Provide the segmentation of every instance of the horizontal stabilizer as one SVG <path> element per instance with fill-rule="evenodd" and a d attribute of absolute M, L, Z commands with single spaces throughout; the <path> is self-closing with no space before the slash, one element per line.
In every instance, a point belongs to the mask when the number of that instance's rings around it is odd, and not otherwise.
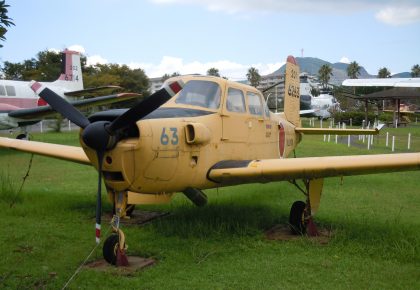
<path fill-rule="evenodd" d="M 380 128 L 370 129 L 347 129 L 325 128 L 310 128 L 296 127 L 295 130 L 296 132 L 311 135 L 321 135 L 325 134 L 340 135 L 375 135 L 379 134 L 379 132 Z"/>

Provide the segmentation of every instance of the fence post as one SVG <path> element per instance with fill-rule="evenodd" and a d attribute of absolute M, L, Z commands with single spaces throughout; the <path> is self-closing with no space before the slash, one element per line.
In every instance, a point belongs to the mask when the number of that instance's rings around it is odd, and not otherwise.
<path fill-rule="evenodd" d="M 410 148 L 411 146 L 410 147 L 411 143 L 410 145 L 411 141 L 411 133 L 408 133 L 408 150 L 410 150 Z"/>
<path fill-rule="evenodd" d="M 386 135 L 386 147 L 388 147 L 389 143 L 389 132 L 387 132 Z"/>
<path fill-rule="evenodd" d="M 395 148 L 395 136 L 392 136 L 392 152 L 394 152 Z"/>

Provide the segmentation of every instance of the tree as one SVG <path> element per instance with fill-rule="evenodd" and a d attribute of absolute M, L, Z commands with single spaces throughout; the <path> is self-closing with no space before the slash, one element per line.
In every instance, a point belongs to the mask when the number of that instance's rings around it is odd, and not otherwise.
<path fill-rule="evenodd" d="M 417 65 L 413 65 L 413 67 L 411 69 L 411 76 L 414 77 L 420 77 L 420 68 L 419 64 L 415 64 Z"/>
<path fill-rule="evenodd" d="M 327 64 L 323 64 L 325 65 L 322 65 L 318 72 L 318 77 L 321 83 L 324 88 L 327 87 L 328 84 L 331 76 L 333 75 L 332 71 L 332 67 Z"/>
<path fill-rule="evenodd" d="M 220 74 L 218 69 L 213 67 L 211 69 L 210 67 L 207 71 L 207 75 L 209 76 L 213 76 L 220 77 Z"/>
<path fill-rule="evenodd" d="M 355 61 L 354 61 L 350 63 L 347 68 L 347 74 L 349 78 L 353 79 L 357 79 L 360 74 L 361 66 Z"/>
<path fill-rule="evenodd" d="M 249 68 L 248 72 L 246 75 L 249 82 L 251 86 L 257 87 L 259 84 L 261 80 L 261 77 L 257 68 L 252 67 L 250 68 Z"/>
<path fill-rule="evenodd" d="M 36 58 L 27 59 L 20 63 L 13 63 L 5 61 L 2 69 L 0 70 L 3 72 L 6 79 L 29 81 L 31 80 L 44 81 L 53 81 L 59 77 L 61 70 L 61 54 L 53 51 L 49 51 L 45 50 L 38 53 Z"/>
<path fill-rule="evenodd" d="M 9 26 L 16 25 L 11 21 L 14 19 L 12 19 L 7 16 L 8 10 L 7 8 L 11 6 L 8 5 L 4 3 L 6 2 L 3 0 L 4 1 L 0 1 L 0 41 L 4 41 L 6 40 L 5 35 L 7 31 L 7 28 L 5 27 L 11 27 Z M 0 44 L 0 48 L 4 46 Z"/>
<path fill-rule="evenodd" d="M 381 68 L 378 71 L 378 78 L 390 78 L 391 76 L 391 74 L 389 70 L 385 67 Z"/>
<path fill-rule="evenodd" d="M 162 81 L 163 82 L 164 82 L 171 77 L 169 74 L 166 73 L 161 77 Z"/>

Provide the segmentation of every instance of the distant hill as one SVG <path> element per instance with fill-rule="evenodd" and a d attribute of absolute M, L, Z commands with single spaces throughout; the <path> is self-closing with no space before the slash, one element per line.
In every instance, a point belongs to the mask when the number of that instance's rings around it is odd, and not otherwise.
<path fill-rule="evenodd" d="M 411 73 L 409 72 L 401 72 L 403 73 L 399 73 L 392 75 L 392 78 L 411 78 Z"/>
<path fill-rule="evenodd" d="M 347 73 L 347 68 L 349 64 L 345 63 L 331 63 L 318 58 L 310 57 L 296 57 L 296 60 L 300 68 L 300 72 L 305 72 L 311 75 L 317 76 L 319 70 L 322 65 L 327 64 L 332 67 L 333 71 L 332 70 L 333 75 L 330 81 L 333 84 L 340 85 L 344 80 L 348 78 Z M 361 66 L 360 74 L 359 78 L 373 78 L 376 76 L 370 74 Z M 285 64 L 282 67 L 269 75 L 275 75 L 284 74 L 285 70 Z"/>

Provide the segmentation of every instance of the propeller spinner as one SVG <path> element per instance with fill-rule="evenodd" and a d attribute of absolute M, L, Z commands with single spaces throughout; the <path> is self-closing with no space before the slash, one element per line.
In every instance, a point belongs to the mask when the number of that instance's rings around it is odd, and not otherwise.
<path fill-rule="evenodd" d="M 96 151 L 98 162 L 98 184 L 96 210 L 96 242 L 100 243 L 101 225 L 101 210 L 102 206 L 101 201 L 102 165 L 105 151 L 114 148 L 119 141 L 121 131 L 140 120 L 157 109 L 169 100 L 183 88 L 183 82 L 179 80 L 163 87 L 131 108 L 111 122 L 100 120 L 92 122 L 72 105 L 53 91 L 38 82 L 31 82 L 30 86 L 32 90 L 49 104 L 52 108 L 71 121 L 83 129 L 82 138 L 85 144 L 90 148 Z"/>

